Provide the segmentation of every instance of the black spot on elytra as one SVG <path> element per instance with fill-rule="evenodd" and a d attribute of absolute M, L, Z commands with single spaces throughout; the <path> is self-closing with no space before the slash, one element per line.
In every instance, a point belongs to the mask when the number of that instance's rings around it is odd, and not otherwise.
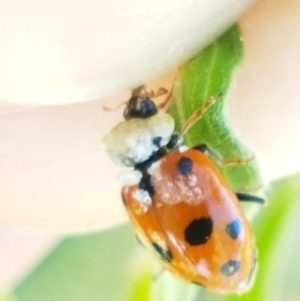
<path fill-rule="evenodd" d="M 142 177 L 139 183 L 139 189 L 144 190 L 148 192 L 150 196 L 153 196 L 155 192 L 155 190 L 152 184 L 151 180 L 151 176 L 146 172 L 145 171 L 142 175 Z"/>
<path fill-rule="evenodd" d="M 170 250 L 169 249 L 165 249 L 158 244 L 154 242 L 153 244 L 152 242 L 152 245 L 160 257 L 162 261 L 169 263 L 173 260 L 173 256 Z"/>
<path fill-rule="evenodd" d="M 211 235 L 213 228 L 213 222 L 211 218 L 206 218 L 202 218 L 193 220 L 187 227 L 184 232 L 186 242 L 192 246 L 200 245 L 206 243 L 209 239 Z"/>
<path fill-rule="evenodd" d="M 240 261 L 234 260 L 230 260 L 225 264 L 221 266 L 221 270 L 220 268 L 222 274 L 228 277 L 232 276 L 239 270 L 240 266 Z"/>
<path fill-rule="evenodd" d="M 181 157 L 177 164 L 178 170 L 179 170 L 181 174 L 185 175 L 189 174 L 192 170 L 193 164 L 192 160 L 190 158 L 186 157 L 182 156 L 184 157 Z"/>
<path fill-rule="evenodd" d="M 233 239 L 237 239 L 242 230 L 242 224 L 240 220 L 238 219 L 236 219 L 234 220 L 228 224 L 227 225 L 225 229 L 226 233 Z"/>

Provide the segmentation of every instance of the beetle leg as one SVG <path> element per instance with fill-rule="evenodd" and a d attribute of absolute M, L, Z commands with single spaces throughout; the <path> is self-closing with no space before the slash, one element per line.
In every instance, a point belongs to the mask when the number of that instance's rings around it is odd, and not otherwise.
<path fill-rule="evenodd" d="M 181 133 L 182 136 L 187 133 L 190 128 L 199 120 L 202 118 L 205 113 L 211 106 L 215 104 L 216 101 L 222 98 L 222 93 L 219 93 L 219 94 L 209 97 L 203 105 L 195 111 L 194 112 L 188 119 L 183 126 Z"/>
<path fill-rule="evenodd" d="M 243 202 L 251 202 L 255 203 L 264 204 L 265 202 L 266 201 L 262 198 L 251 194 L 241 192 L 237 192 L 235 193 L 239 200 Z"/>

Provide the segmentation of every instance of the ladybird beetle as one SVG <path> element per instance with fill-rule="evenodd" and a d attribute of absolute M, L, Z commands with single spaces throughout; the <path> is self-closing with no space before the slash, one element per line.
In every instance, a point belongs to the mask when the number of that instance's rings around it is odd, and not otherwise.
<path fill-rule="evenodd" d="M 133 171 L 127 172 L 123 178 L 122 199 L 139 238 L 144 245 L 159 257 L 164 267 L 185 280 L 201 285 L 216 292 L 229 293 L 244 290 L 248 287 L 255 269 L 256 259 L 256 251 L 254 239 L 249 223 L 239 203 L 239 199 L 257 202 L 262 202 L 261 198 L 242 193 L 234 193 L 214 162 L 206 155 L 207 147 L 204 143 L 190 149 L 182 144 L 181 135 L 174 133 L 174 119 L 163 110 L 159 110 L 143 86 L 133 91 L 124 111 L 125 120 L 117 125 L 103 140 L 103 144 L 114 161 L 122 165 L 135 167 Z M 215 102 L 218 97 L 209 99 L 192 119 L 201 117 L 206 110 Z M 190 118 L 187 124 L 192 123 Z"/>

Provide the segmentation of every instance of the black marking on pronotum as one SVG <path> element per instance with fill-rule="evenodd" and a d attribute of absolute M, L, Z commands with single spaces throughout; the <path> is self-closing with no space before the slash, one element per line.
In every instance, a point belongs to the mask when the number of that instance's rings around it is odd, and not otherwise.
<path fill-rule="evenodd" d="M 232 276 L 239 270 L 240 266 L 240 261 L 235 260 L 231 260 L 226 263 L 227 264 L 222 265 L 220 270 L 222 274 L 228 277 Z"/>
<path fill-rule="evenodd" d="M 191 222 L 187 227 L 184 232 L 184 234 L 186 242 L 192 246 L 195 246 L 200 245 L 206 243 L 209 239 L 211 235 L 213 228 L 213 222 L 211 218 L 203 217 L 202 218 L 196 219 Z"/>
<path fill-rule="evenodd" d="M 162 137 L 158 136 L 156 138 L 155 136 L 152 140 L 152 143 L 157 147 L 159 148 L 160 146 L 160 142 L 161 144 Z"/>
<path fill-rule="evenodd" d="M 154 163 L 158 161 L 166 155 L 166 150 L 163 148 L 159 148 L 159 150 L 158 151 L 153 153 L 149 159 L 143 162 L 139 163 L 134 166 L 135 170 L 139 170 L 142 174 L 145 173 L 147 173 L 147 171 L 152 165 Z"/>
<path fill-rule="evenodd" d="M 160 244 L 154 242 L 154 243 L 151 244 L 160 257 L 162 261 L 169 263 L 173 260 L 173 256 L 170 250 L 169 249 L 165 249 L 159 245 Z"/>
<path fill-rule="evenodd" d="M 172 150 L 173 149 L 179 148 L 179 147 L 184 145 L 183 139 L 181 135 L 180 134 L 175 132 L 175 133 L 172 134 L 168 143 L 165 147 Z"/>
<path fill-rule="evenodd" d="M 178 169 L 182 175 L 187 175 L 192 171 L 193 163 L 191 159 L 183 156 L 184 157 L 181 157 L 177 164 Z"/>
<path fill-rule="evenodd" d="M 139 189 L 144 190 L 148 192 L 150 196 L 153 196 L 155 192 L 154 186 L 152 185 L 151 178 L 150 174 L 146 172 L 144 172 L 143 174 L 142 172 L 142 177 L 139 183 Z"/>
<path fill-rule="evenodd" d="M 238 219 L 236 219 L 234 220 L 228 224 L 227 225 L 225 229 L 226 233 L 233 239 L 237 239 L 242 230 L 242 224 L 240 220 Z"/>

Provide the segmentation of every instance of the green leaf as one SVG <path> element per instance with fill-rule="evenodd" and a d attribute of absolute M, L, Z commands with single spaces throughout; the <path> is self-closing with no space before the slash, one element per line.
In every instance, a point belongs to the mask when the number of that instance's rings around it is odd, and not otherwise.
<path fill-rule="evenodd" d="M 230 86 L 235 68 L 240 63 L 243 56 L 243 47 L 238 27 L 234 26 L 221 37 L 201 52 L 181 68 L 174 89 L 172 102 L 170 112 L 176 122 L 177 131 L 180 132 L 187 119 L 206 102 L 209 97 L 217 95 L 221 93 L 222 97 L 205 113 L 203 117 L 194 124 L 185 136 L 185 141 L 188 146 L 193 146 L 204 143 L 217 152 L 222 159 L 226 160 L 237 159 L 248 159 L 253 158 L 253 154 L 236 136 L 233 129 L 229 127 L 224 116 L 224 103 L 226 94 Z M 235 191 L 254 191 L 261 187 L 261 179 L 259 169 L 256 160 L 251 160 L 244 164 L 237 164 L 221 167 L 221 169 Z"/>

